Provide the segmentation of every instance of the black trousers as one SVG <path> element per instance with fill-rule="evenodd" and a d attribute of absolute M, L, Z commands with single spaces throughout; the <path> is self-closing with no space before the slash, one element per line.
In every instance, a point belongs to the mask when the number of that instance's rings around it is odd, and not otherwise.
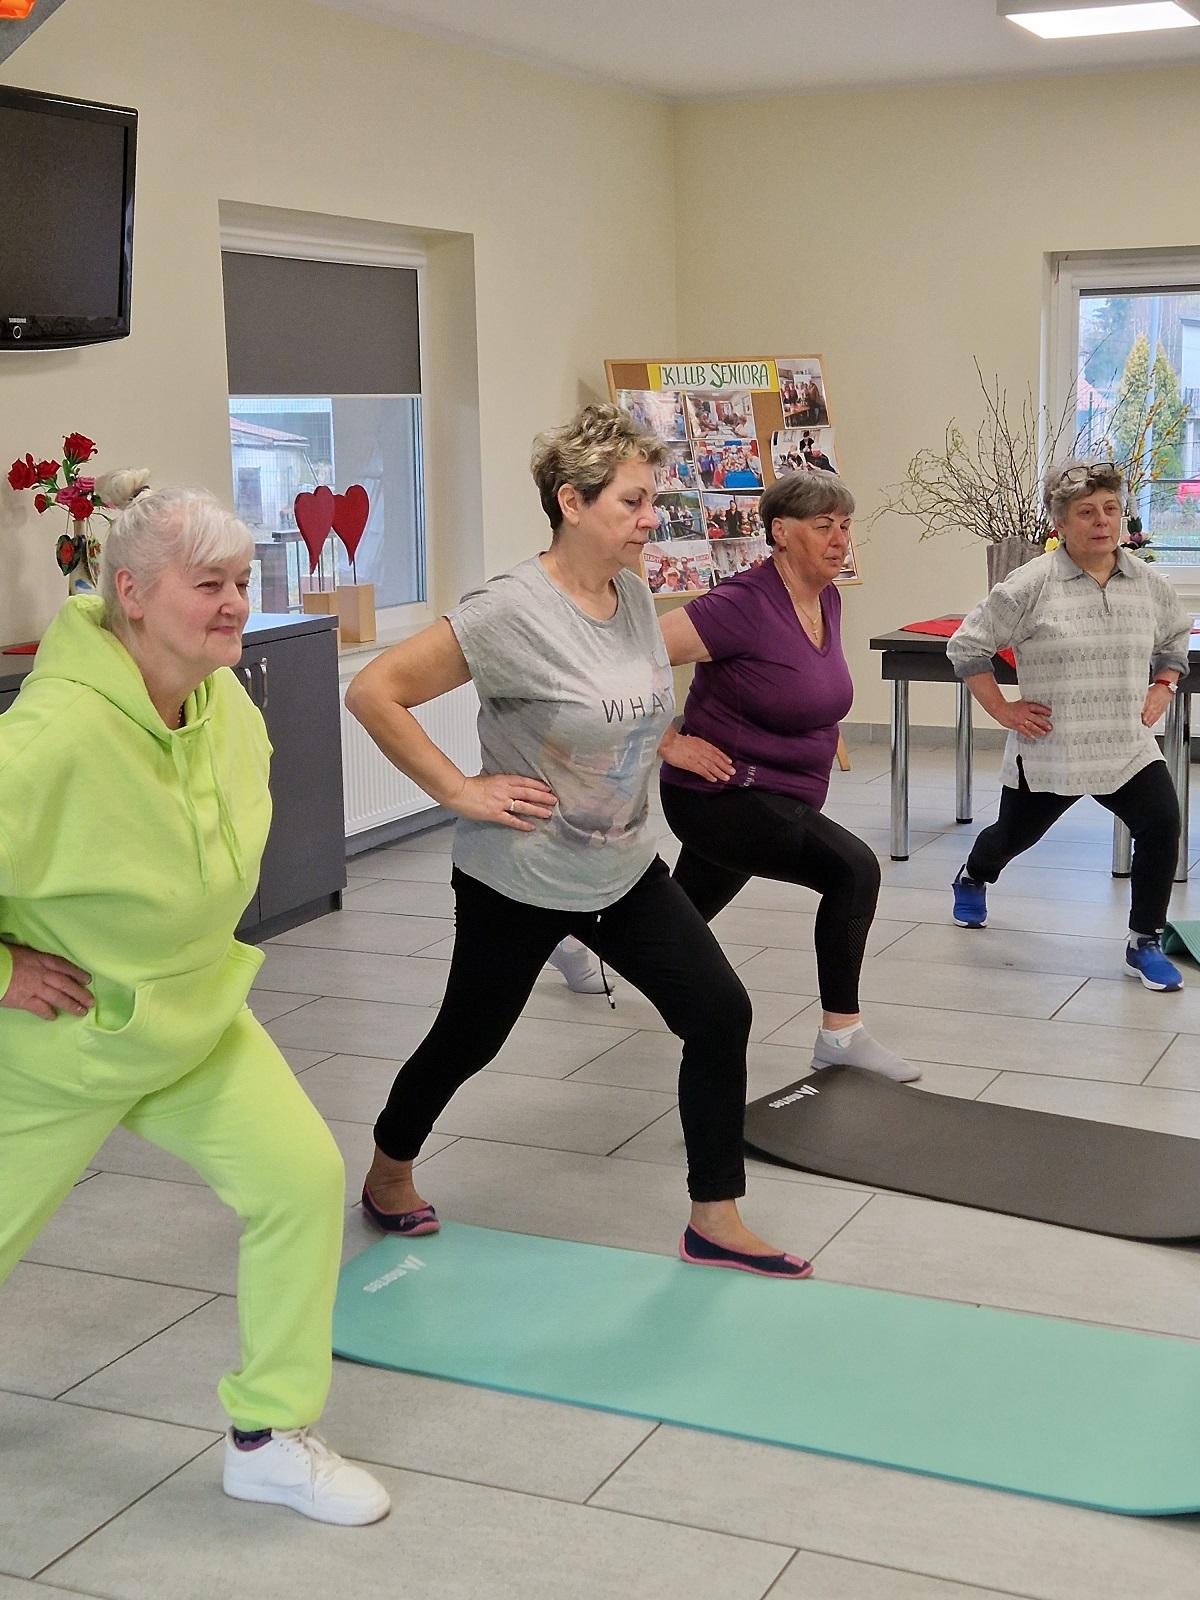
<path fill-rule="evenodd" d="M 1180 820 L 1177 798 L 1165 763 L 1159 759 L 1146 766 L 1116 792 L 1092 797 L 1128 826 L 1134 842 L 1131 878 L 1130 930 L 1148 936 L 1164 928 L 1178 851 Z M 968 877 L 992 884 L 1011 860 L 1032 846 L 1081 797 L 1030 791 L 1019 756 L 1019 787 L 1003 787 L 997 821 L 978 835 L 965 865 Z"/>
<path fill-rule="evenodd" d="M 374 1132 L 379 1149 L 396 1161 L 413 1159 L 458 1087 L 495 1057 L 511 1032 L 550 953 L 567 934 L 576 936 L 651 1001 L 683 1044 L 678 1086 L 679 1108 L 687 1153 L 689 1194 L 697 1201 L 731 1200 L 745 1193 L 743 1126 L 746 1089 L 746 1049 L 752 1017 L 750 1000 L 712 933 L 659 858 L 621 899 L 598 914 L 540 908 L 513 900 L 454 868 L 451 881 L 456 895 L 455 941 L 445 998 L 432 1029 L 398 1074 Z"/>
<path fill-rule="evenodd" d="M 830 1012 L 853 1014 L 859 1010 L 858 984 L 867 936 L 875 913 L 881 872 L 874 852 L 855 835 L 802 801 L 750 788 L 715 788 L 711 794 L 664 781 L 659 787 L 666 821 L 683 845 L 673 876 L 707 922 L 728 904 L 753 875 L 811 887 L 822 896 L 813 928 L 822 1008 Z"/>

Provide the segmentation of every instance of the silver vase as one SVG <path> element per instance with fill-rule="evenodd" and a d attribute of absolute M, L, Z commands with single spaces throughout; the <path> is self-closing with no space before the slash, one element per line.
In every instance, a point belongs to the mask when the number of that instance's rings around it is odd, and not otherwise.
<path fill-rule="evenodd" d="M 1020 566 L 1042 554 L 1042 549 L 1038 544 L 1016 537 L 1008 537 L 988 543 L 986 552 L 989 589 L 1002 581 Z"/>

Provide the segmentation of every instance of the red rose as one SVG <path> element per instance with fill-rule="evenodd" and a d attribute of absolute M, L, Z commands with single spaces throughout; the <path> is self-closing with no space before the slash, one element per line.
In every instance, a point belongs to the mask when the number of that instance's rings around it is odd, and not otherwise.
<path fill-rule="evenodd" d="M 31 455 L 27 454 L 24 460 L 15 460 L 7 475 L 10 486 L 15 490 L 23 490 L 33 487 L 39 479 Z"/>
<path fill-rule="evenodd" d="M 94 508 L 90 496 L 80 494 L 72 497 L 67 507 L 68 513 L 74 520 L 84 520 L 91 516 Z"/>
<path fill-rule="evenodd" d="M 53 460 L 38 462 L 35 468 L 38 480 L 42 482 L 48 482 L 54 479 L 59 469 L 60 463 Z"/>
<path fill-rule="evenodd" d="M 51 504 L 49 497 L 44 494 L 40 493 L 35 496 L 34 503 L 35 509 L 39 515 L 44 512 Z"/>
<path fill-rule="evenodd" d="M 64 455 L 72 462 L 78 464 L 89 460 L 96 452 L 97 448 L 93 441 L 78 433 L 71 433 L 64 438 L 63 445 Z"/>

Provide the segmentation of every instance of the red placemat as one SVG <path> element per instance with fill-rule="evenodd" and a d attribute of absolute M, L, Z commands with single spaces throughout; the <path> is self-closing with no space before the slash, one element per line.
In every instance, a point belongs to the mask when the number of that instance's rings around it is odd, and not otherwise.
<path fill-rule="evenodd" d="M 33 641 L 1 648 L 0 654 L 7 655 L 34 655 L 38 648 L 38 641 Z"/>
<path fill-rule="evenodd" d="M 963 617 L 944 617 L 902 625 L 901 631 L 905 631 L 947 638 L 954 634 L 962 622 Z M 999 658 L 1015 669 L 1016 665 L 1013 652 L 1009 647 L 997 652 Z"/>

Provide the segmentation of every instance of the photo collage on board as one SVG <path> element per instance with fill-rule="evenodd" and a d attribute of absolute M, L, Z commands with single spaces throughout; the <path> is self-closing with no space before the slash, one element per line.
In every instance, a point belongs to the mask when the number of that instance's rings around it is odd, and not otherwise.
<path fill-rule="evenodd" d="M 724 578 L 763 564 L 769 554 L 757 505 L 765 483 L 751 392 L 745 389 L 652 391 L 623 389 L 616 392 L 616 403 L 666 445 L 667 459 L 655 469 L 657 525 L 642 557 L 647 581 L 653 593 L 693 593 L 709 589 Z"/>
<path fill-rule="evenodd" d="M 743 387 L 648 389 L 614 388 L 616 403 L 630 414 L 639 427 L 656 435 L 666 446 L 666 460 L 655 468 L 657 525 L 642 556 L 646 579 L 653 593 L 695 593 L 709 589 L 726 578 L 761 566 L 770 556 L 758 504 L 763 490 L 773 481 L 795 471 L 839 470 L 819 357 L 806 357 L 775 359 L 779 394 L 763 392 L 758 398 L 772 401 L 755 418 L 755 391 Z M 842 578 L 856 578 L 853 554 L 849 554 Z"/>

